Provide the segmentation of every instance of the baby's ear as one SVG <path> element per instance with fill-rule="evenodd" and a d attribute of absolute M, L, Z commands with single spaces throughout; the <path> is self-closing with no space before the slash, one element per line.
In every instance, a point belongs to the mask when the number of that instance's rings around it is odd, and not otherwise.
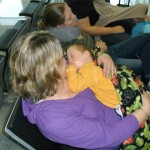
<path fill-rule="evenodd" d="M 86 57 L 87 57 L 91 56 L 90 52 L 89 52 L 87 49 L 84 53 Z"/>

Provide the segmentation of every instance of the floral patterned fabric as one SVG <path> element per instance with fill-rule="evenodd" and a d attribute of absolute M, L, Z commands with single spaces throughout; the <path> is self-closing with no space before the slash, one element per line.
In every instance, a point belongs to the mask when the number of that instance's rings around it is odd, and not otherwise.
<path fill-rule="evenodd" d="M 148 91 L 147 87 L 138 79 L 136 77 L 132 70 L 129 70 L 127 67 L 123 66 L 117 66 L 117 75 L 116 77 L 112 79 L 112 81 L 115 87 L 119 97 L 121 104 L 121 109 L 124 117 L 125 116 L 129 114 L 130 114 L 141 107 L 142 103 L 141 96 L 142 91 L 145 90 L 150 96 L 150 91 Z M 120 150 L 150 150 L 150 116 L 146 121 L 141 124 L 139 130 L 131 137 L 122 143 Z"/>
<path fill-rule="evenodd" d="M 117 75 L 116 77 L 112 79 L 112 81 L 115 87 L 117 93 L 120 100 L 121 110 L 123 114 L 123 116 L 130 114 L 141 107 L 142 105 L 141 93 L 142 93 L 144 89 L 150 97 L 150 92 L 146 86 L 139 80 L 141 79 L 136 78 L 136 76 L 133 71 L 128 68 L 127 67 L 122 65 L 118 65 L 117 68 Z M 131 137 L 125 141 L 121 144 L 120 150 L 150 150 L 150 116 L 146 121 L 141 124 L 139 130 Z M 93 50 L 91 50 L 95 63 L 96 63 L 96 58 L 97 60 L 99 54 L 101 54 L 101 50 L 100 47 L 97 47 Z"/>

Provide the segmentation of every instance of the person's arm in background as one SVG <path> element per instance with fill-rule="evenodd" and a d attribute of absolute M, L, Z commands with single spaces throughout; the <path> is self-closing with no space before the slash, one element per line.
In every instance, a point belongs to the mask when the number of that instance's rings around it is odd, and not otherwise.
<path fill-rule="evenodd" d="M 87 18 L 79 19 L 77 22 L 77 26 L 83 31 L 87 33 L 89 33 L 89 34 L 94 36 L 95 35 L 105 35 L 110 34 L 121 33 L 125 32 L 124 28 L 121 26 L 109 27 L 95 26 L 91 26 L 89 19 L 89 17 L 85 17 Z"/>

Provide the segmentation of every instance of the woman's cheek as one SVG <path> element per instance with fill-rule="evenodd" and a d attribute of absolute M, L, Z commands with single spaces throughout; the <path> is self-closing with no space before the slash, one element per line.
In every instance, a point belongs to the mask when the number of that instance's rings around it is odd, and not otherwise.
<path fill-rule="evenodd" d="M 68 64 L 68 62 L 65 58 L 64 60 L 64 69 L 66 69 Z"/>
<path fill-rule="evenodd" d="M 59 70 L 59 71 L 62 77 L 65 77 L 66 75 L 67 62 L 66 59 L 63 59 L 62 64 L 61 62 L 61 66 Z"/>

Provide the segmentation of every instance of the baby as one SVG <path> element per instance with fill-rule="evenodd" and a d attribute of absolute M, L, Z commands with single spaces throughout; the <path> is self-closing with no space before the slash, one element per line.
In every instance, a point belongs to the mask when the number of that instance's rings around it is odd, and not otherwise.
<path fill-rule="evenodd" d="M 107 106 L 115 109 L 118 110 L 120 103 L 117 93 L 113 84 L 110 78 L 108 78 L 104 77 L 102 73 L 102 69 L 94 63 L 92 56 L 91 51 L 88 47 L 82 44 L 75 44 L 68 48 L 67 52 L 67 56 L 69 63 L 69 65 L 66 70 L 67 78 L 68 85 L 72 92 L 78 92 L 82 91 L 87 88 L 90 88 L 94 93 L 98 100 L 102 102 L 103 104 Z"/>

